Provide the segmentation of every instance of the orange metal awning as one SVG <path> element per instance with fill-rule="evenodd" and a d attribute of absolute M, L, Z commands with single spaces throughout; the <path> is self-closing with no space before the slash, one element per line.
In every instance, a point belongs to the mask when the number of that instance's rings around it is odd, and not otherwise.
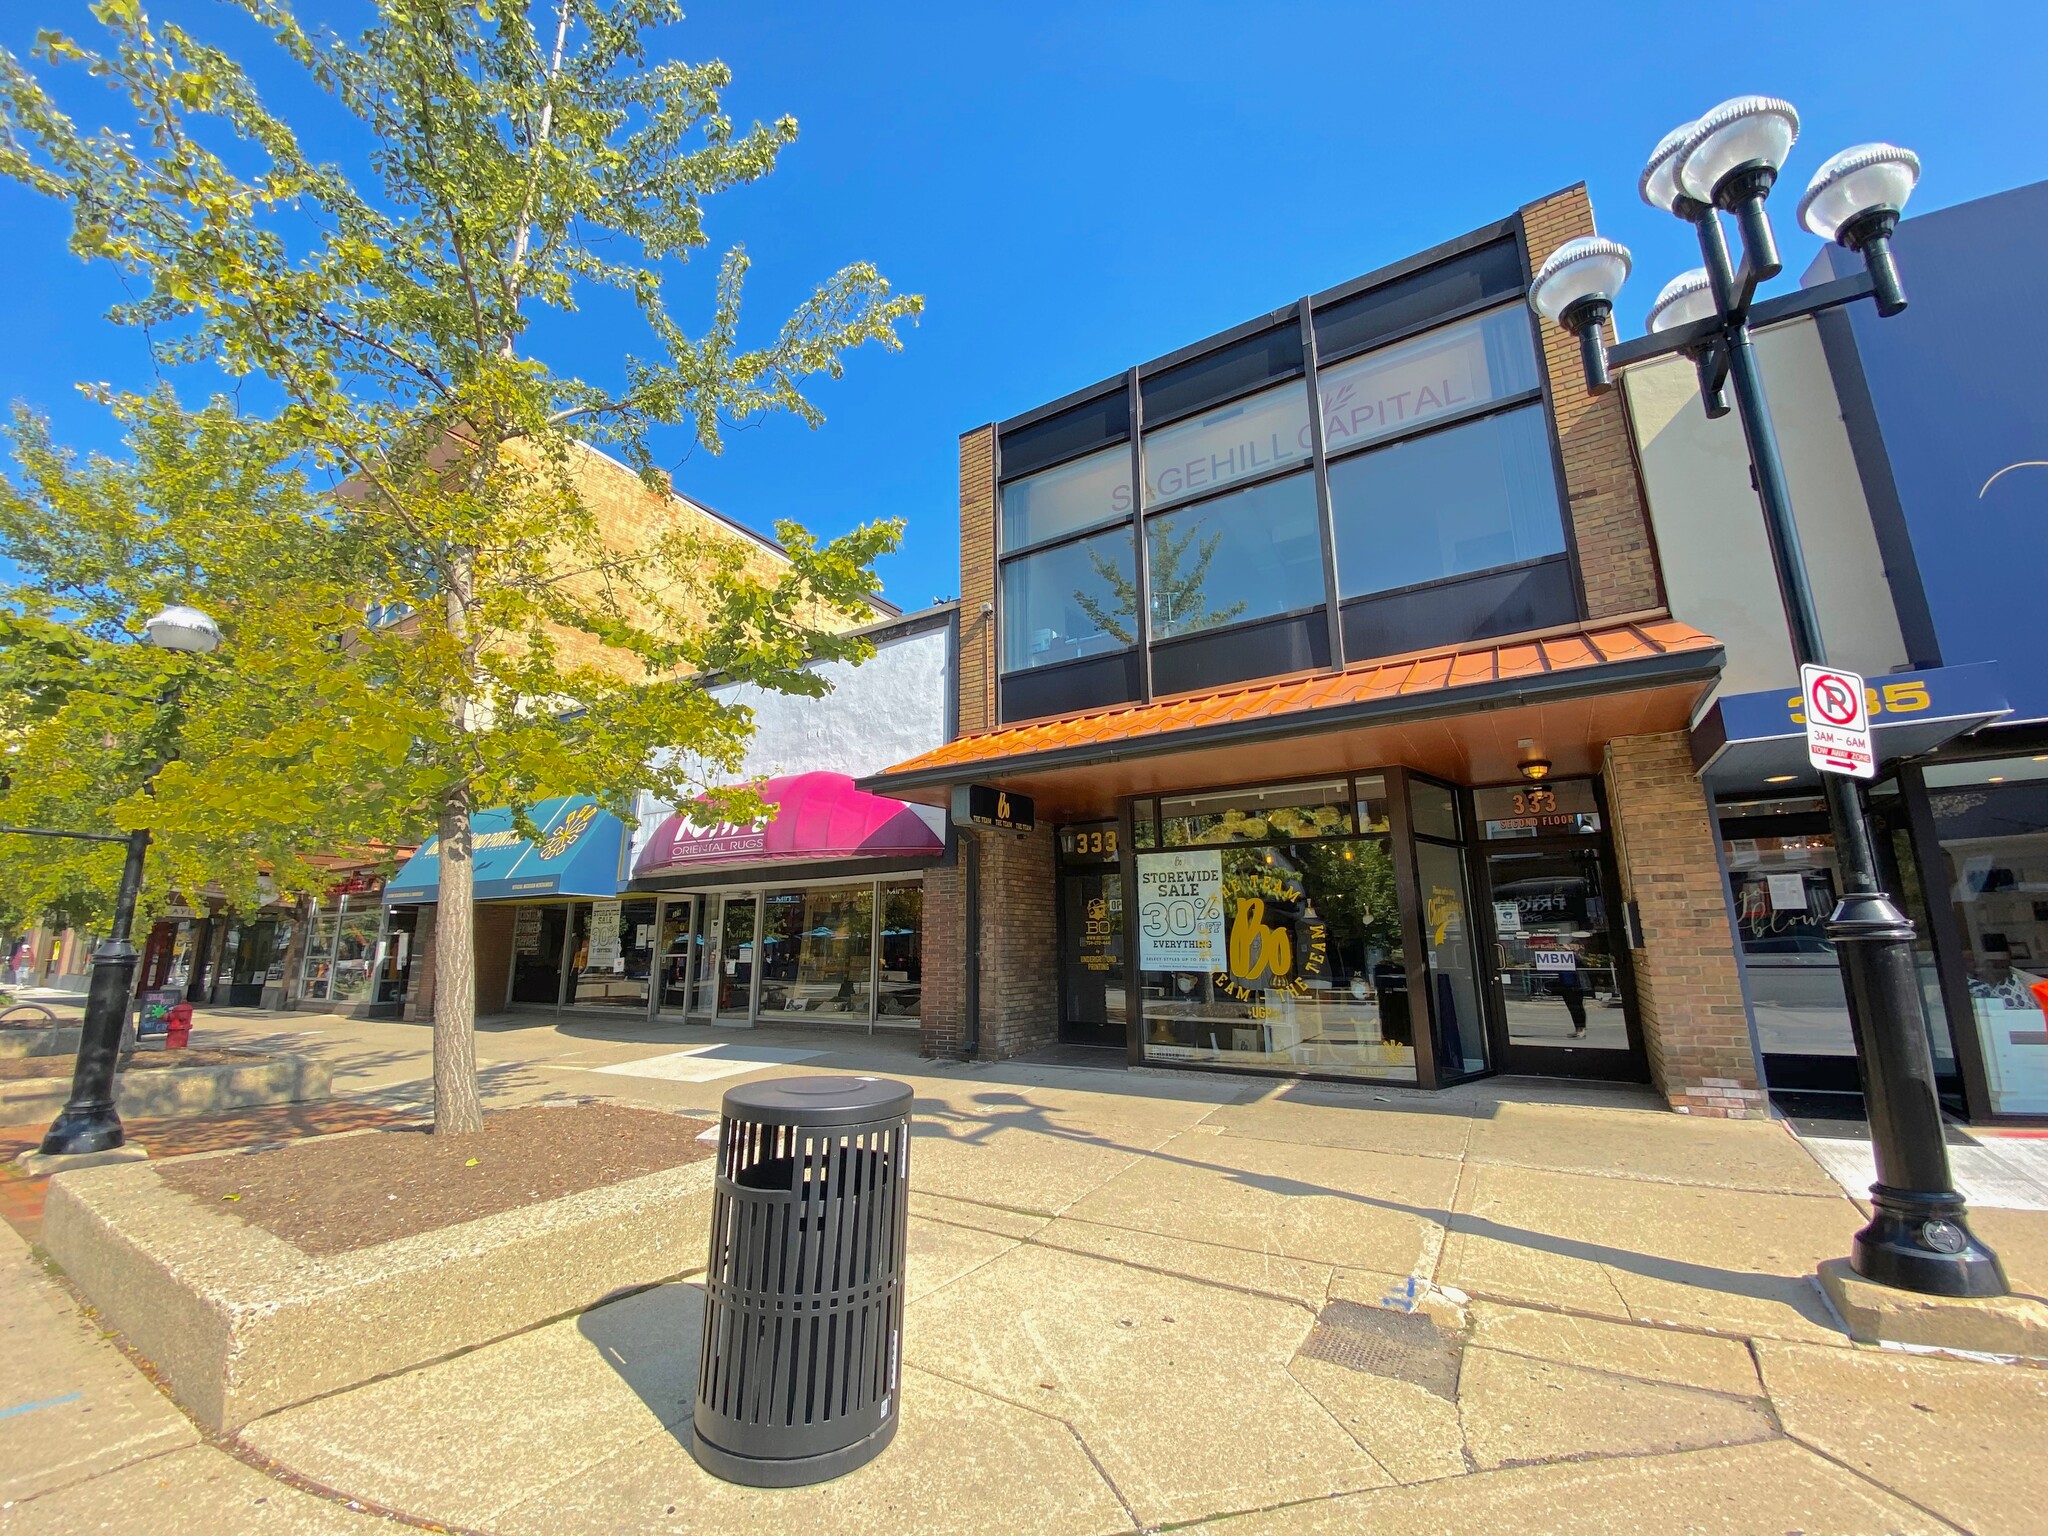
<path fill-rule="evenodd" d="M 1039 796 L 1042 814 L 1110 814 L 1121 795 L 1399 764 L 1467 783 L 1509 780 L 1528 754 L 1550 758 L 1559 774 L 1595 772 L 1604 743 L 1619 736 L 1681 730 L 1721 667 L 1722 648 L 1716 639 L 1674 619 L 1654 619 L 1366 663 L 1337 672 L 1239 686 L 1148 703 L 1115 706 L 967 735 L 862 781 L 863 789 L 938 804 L 953 783 L 1001 783 Z"/>

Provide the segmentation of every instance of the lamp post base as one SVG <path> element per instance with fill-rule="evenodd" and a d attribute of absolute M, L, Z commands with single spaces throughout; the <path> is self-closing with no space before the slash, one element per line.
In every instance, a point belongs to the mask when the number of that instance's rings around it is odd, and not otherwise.
<path fill-rule="evenodd" d="M 116 1107 L 118 1058 L 128 1014 L 128 1000 L 137 957 L 124 932 L 102 945 L 94 961 L 70 1097 L 40 1144 L 40 1152 L 52 1156 L 98 1153 L 122 1146 L 125 1138 Z"/>
<path fill-rule="evenodd" d="M 1998 1257 L 1974 1237 L 1967 1224 L 1964 1202 L 1955 1195 L 1908 1191 L 1877 1183 L 1871 1189 L 1874 1213 L 1870 1222 L 1853 1238 L 1850 1264 L 1857 1275 L 1878 1284 L 1930 1295 L 1965 1298 L 1999 1297 L 2008 1291 L 2007 1281 Z"/>

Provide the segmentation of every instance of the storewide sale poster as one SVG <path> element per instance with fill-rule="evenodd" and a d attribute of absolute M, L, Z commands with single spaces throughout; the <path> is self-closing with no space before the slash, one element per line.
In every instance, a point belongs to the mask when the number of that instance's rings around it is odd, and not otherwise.
<path fill-rule="evenodd" d="M 1227 930 L 1222 902 L 1223 872 L 1221 850 L 1179 850 L 1137 856 L 1140 970 L 1185 971 L 1216 971 L 1227 967 Z"/>

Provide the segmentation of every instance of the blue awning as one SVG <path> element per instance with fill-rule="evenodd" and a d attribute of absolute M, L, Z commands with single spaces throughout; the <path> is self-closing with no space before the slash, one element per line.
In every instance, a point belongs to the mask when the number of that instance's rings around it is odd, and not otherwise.
<path fill-rule="evenodd" d="M 617 896 L 624 882 L 627 839 L 624 823 L 586 796 L 548 799 L 533 806 L 529 820 L 541 831 L 539 841 L 526 840 L 513 829 L 513 815 L 506 807 L 478 812 L 473 818 L 474 899 L 479 902 L 524 897 L 572 896 L 608 899 Z M 436 901 L 439 870 L 438 838 L 430 838 L 387 884 L 382 898 L 386 905 Z"/>
<path fill-rule="evenodd" d="M 1818 774 L 1807 761 L 1800 690 L 1796 680 L 1783 688 L 1721 697 L 1691 730 L 1691 748 L 1698 773 L 1713 792 L 1720 794 L 1818 784 Z M 1929 752 L 2009 713 L 2006 694 L 1995 663 L 1972 663 L 1951 667 L 1866 677 L 1873 741 L 1880 765 Z"/>

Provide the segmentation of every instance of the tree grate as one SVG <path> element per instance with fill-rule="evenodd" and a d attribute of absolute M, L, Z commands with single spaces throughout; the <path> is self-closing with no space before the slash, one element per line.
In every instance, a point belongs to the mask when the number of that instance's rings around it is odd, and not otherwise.
<path fill-rule="evenodd" d="M 1328 1303 L 1297 1354 L 1355 1371 L 1408 1382 L 1449 1401 L 1456 1401 L 1461 1363 L 1460 1341 L 1439 1329 L 1427 1316 L 1341 1300 Z"/>

